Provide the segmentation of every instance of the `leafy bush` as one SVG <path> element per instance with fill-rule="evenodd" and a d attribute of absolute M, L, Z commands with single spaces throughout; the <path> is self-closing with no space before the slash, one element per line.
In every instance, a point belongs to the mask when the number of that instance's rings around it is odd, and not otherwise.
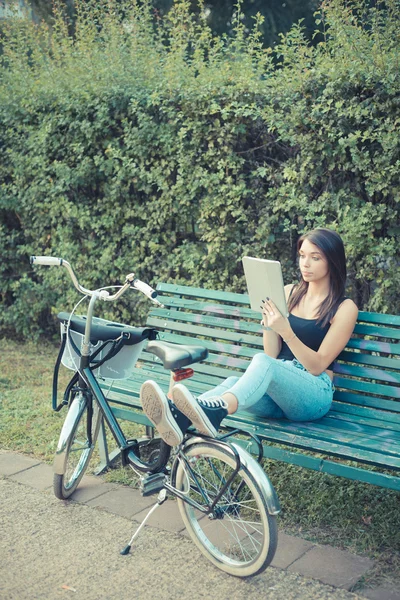
<path fill-rule="evenodd" d="M 75 37 L 69 37 L 67 21 L 56 5 L 53 27 L 12 19 L 3 27 L 0 99 L 0 146 L 4 149 L 0 169 L 0 279 L 0 328 L 23 336 L 54 332 L 54 313 L 72 304 L 77 296 L 61 270 L 29 267 L 29 254 L 58 255 L 70 261 L 87 287 L 119 282 L 130 270 L 151 284 L 166 281 L 237 291 L 245 290 L 240 257 L 249 254 L 281 259 L 287 282 L 296 276 L 295 244 L 298 233 L 315 226 L 331 226 L 341 232 L 347 247 L 351 292 L 362 308 L 398 313 L 399 161 L 399 1 L 393 0 L 371 10 L 364 2 L 345 3 L 341 0 L 324 3 L 317 16 L 323 30 L 318 44 L 311 48 L 298 24 L 282 40 L 276 54 L 262 48 L 257 27 L 245 37 L 239 14 L 233 39 L 213 37 L 205 23 L 190 13 L 188 0 L 179 0 L 164 20 L 154 22 L 149 3 L 109 1 L 78 4 Z M 102 314 L 132 323 L 132 310 L 143 320 L 149 304 L 135 297 Z"/>

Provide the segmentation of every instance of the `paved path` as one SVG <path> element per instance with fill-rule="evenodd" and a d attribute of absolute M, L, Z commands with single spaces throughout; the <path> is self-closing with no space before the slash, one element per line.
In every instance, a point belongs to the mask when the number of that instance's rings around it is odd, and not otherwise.
<path fill-rule="evenodd" d="M 100 478 L 86 477 L 71 501 L 59 501 L 52 495 L 52 468 L 26 456 L 0 451 L 0 600 L 48 599 L 69 597 L 79 600 L 162 598 L 166 600 L 189 597 L 193 600 L 204 598 L 235 599 L 314 600 L 353 600 L 366 597 L 379 600 L 400 600 L 400 594 L 392 589 L 364 590 L 355 594 L 348 591 L 373 565 L 373 561 L 327 546 L 321 546 L 281 533 L 278 550 L 272 566 L 259 576 L 246 580 L 230 577 L 210 565 L 200 554 L 185 533 L 175 502 L 169 501 L 157 510 L 139 537 L 131 554 L 125 557 L 118 553 L 132 535 L 136 522 L 140 522 L 155 499 L 142 497 L 138 491 L 118 485 L 106 483 Z"/>

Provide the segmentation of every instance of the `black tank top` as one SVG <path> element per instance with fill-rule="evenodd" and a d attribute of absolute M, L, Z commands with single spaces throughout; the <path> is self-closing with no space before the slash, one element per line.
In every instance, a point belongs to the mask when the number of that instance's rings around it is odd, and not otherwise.
<path fill-rule="evenodd" d="M 288 319 L 292 329 L 300 341 L 313 350 L 317 352 L 321 344 L 330 327 L 330 322 L 324 326 L 317 324 L 317 319 L 305 319 L 294 315 L 290 313 Z M 279 359 L 292 360 L 296 357 L 282 338 L 282 345 L 281 350 L 277 358 Z M 334 361 L 326 368 L 331 370 L 333 367 Z M 346 297 L 342 297 L 342 302 L 348 298 Z"/>

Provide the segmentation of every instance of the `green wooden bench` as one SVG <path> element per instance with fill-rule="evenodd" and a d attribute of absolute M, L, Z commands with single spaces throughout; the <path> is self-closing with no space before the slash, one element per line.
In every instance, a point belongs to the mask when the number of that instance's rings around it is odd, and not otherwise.
<path fill-rule="evenodd" d="M 264 456 L 319 471 L 369 483 L 400 491 L 400 317 L 375 313 L 360 312 L 353 336 L 337 360 L 334 381 L 336 389 L 332 408 L 326 416 L 318 421 L 302 423 L 261 418 L 242 412 L 226 418 L 222 425 L 227 429 L 240 428 L 257 435 L 263 442 Z M 241 374 L 246 368 L 252 356 L 263 349 L 259 314 L 250 309 L 247 295 L 187 287 L 161 283 L 157 288 L 160 300 L 166 308 L 152 308 L 146 324 L 159 330 L 159 339 L 175 343 L 204 344 L 209 352 L 207 360 L 194 366 L 195 375 L 184 382 L 195 395 L 216 385 L 228 376 Z M 167 392 L 170 375 L 154 355 L 144 351 L 130 379 L 115 382 L 109 395 L 116 417 L 147 425 L 151 425 L 140 409 L 139 392 L 141 384 L 148 379 L 155 379 Z M 103 462 L 108 460 L 106 446 L 101 448 Z"/>

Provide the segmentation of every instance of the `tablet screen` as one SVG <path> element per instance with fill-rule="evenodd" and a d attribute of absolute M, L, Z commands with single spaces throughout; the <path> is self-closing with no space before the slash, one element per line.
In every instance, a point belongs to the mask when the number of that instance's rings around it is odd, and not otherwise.
<path fill-rule="evenodd" d="M 271 298 L 276 305 L 283 316 L 288 316 L 281 266 L 280 262 L 250 257 L 247 256 L 242 259 L 250 301 L 251 309 L 261 313 L 261 304 L 267 297 Z"/>

